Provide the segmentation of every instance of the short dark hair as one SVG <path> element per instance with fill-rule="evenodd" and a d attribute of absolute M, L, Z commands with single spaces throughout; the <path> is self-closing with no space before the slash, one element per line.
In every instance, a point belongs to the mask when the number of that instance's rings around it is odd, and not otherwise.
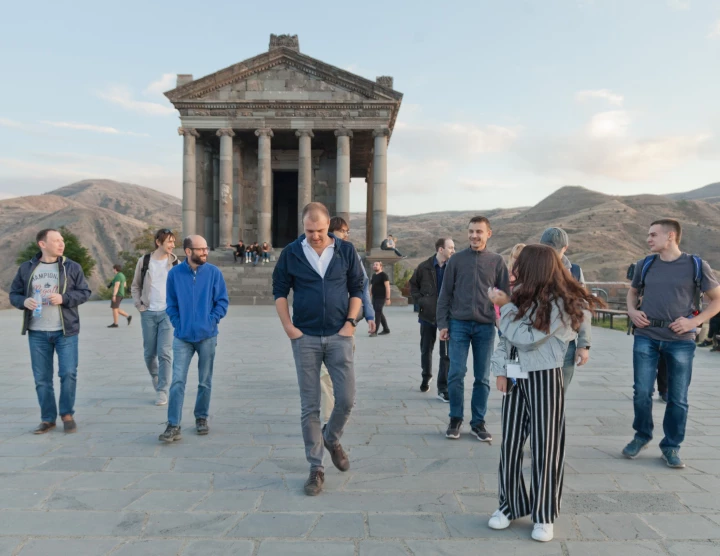
<path fill-rule="evenodd" d="M 303 209 L 301 219 L 303 220 L 309 213 L 314 212 L 319 212 L 325 216 L 330 220 L 330 215 L 328 209 L 324 204 L 317 202 L 311 202 L 306 205 Z"/>
<path fill-rule="evenodd" d="M 329 232 L 333 232 L 340 229 L 344 226 L 349 228 L 349 226 L 345 219 L 339 216 L 333 216 L 330 220 L 329 228 Z"/>
<path fill-rule="evenodd" d="M 176 238 L 172 230 L 168 228 L 162 228 L 157 231 L 155 235 L 155 241 L 156 246 L 160 246 L 165 242 L 168 237 Z"/>
<path fill-rule="evenodd" d="M 484 216 L 473 216 L 469 222 L 468 227 L 470 224 L 477 223 L 485 223 L 489 231 L 490 229 L 491 231 L 491 226 L 490 222 L 488 218 Z"/>
<path fill-rule="evenodd" d="M 120 272 L 122 269 L 122 265 L 117 263 L 113 265 L 113 269 L 118 272 Z"/>
<path fill-rule="evenodd" d="M 54 231 L 59 233 L 57 229 L 49 228 L 41 230 L 36 234 L 36 243 L 39 244 L 39 242 L 43 241 L 44 242 L 47 238 L 47 234 Z"/>
<path fill-rule="evenodd" d="M 435 247 L 436 253 L 440 248 L 444 248 L 445 246 L 446 238 L 439 238 L 435 243 Z"/>
<path fill-rule="evenodd" d="M 188 249 L 193 247 L 193 245 L 192 240 L 190 236 L 183 238 L 183 250 Z"/>
<path fill-rule="evenodd" d="M 671 231 L 675 232 L 676 236 L 676 242 L 679 246 L 681 240 L 682 234 L 682 228 L 680 222 L 674 219 L 668 218 L 663 218 L 655 221 L 651 223 L 651 226 L 658 225 L 662 226 L 666 231 Z"/>

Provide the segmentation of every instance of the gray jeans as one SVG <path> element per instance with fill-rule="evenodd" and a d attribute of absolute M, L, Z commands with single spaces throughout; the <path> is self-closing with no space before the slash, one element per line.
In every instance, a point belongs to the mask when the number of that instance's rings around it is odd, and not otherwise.
<path fill-rule="evenodd" d="M 576 341 L 574 340 L 569 342 L 562 369 L 564 390 L 565 394 L 567 391 L 574 375 L 575 370 L 576 348 Z"/>
<path fill-rule="evenodd" d="M 163 391 L 166 395 L 169 391 L 172 366 L 173 328 L 165 311 L 142 311 L 141 316 L 141 322 L 145 362 L 155 388 L 157 392 Z"/>
<path fill-rule="evenodd" d="M 335 335 L 326 337 L 305 335 L 291 341 L 296 368 L 301 401 L 301 424 L 307 459 L 313 469 L 324 471 L 323 460 L 324 452 L 323 435 L 320 418 L 321 387 L 320 380 L 321 363 L 325 363 L 332 381 L 335 398 L 334 407 L 325 429 L 325 440 L 331 445 L 337 444 L 342 436 L 344 428 L 349 418 L 355 400 L 355 380 L 353 360 L 354 338 Z"/>

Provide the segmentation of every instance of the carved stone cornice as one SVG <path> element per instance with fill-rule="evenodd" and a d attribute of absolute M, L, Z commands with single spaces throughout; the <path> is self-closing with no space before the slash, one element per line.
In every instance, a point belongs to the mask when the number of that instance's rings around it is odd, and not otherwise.
<path fill-rule="evenodd" d="M 200 135 L 198 131 L 197 133 L 197 130 L 193 128 L 187 128 L 179 127 L 178 130 L 178 134 L 182 136 L 192 136 L 199 139 Z"/>
<path fill-rule="evenodd" d="M 216 135 L 219 137 L 225 136 L 234 137 L 235 135 L 234 131 L 230 128 L 221 128 L 216 131 Z"/>
<path fill-rule="evenodd" d="M 373 137 L 389 137 L 390 135 L 390 129 L 388 128 L 381 128 L 373 131 Z"/>
<path fill-rule="evenodd" d="M 274 136 L 272 129 L 268 128 L 260 128 L 262 129 L 258 129 L 255 131 L 255 135 L 259 137 L 263 136 L 272 137 Z"/>
<path fill-rule="evenodd" d="M 334 131 L 334 135 L 337 137 L 346 136 L 352 138 L 353 136 L 353 131 L 349 129 L 343 128 L 339 128 Z"/>
<path fill-rule="evenodd" d="M 296 130 L 295 135 L 298 137 L 303 137 L 303 136 L 307 137 L 314 138 L 314 133 L 310 130 L 306 129 Z"/>

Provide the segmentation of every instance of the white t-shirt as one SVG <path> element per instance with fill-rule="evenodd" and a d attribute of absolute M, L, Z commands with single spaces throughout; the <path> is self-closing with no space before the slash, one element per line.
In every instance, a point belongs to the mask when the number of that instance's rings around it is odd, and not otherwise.
<path fill-rule="evenodd" d="M 59 272 L 58 263 L 46 263 L 40 262 L 34 271 L 31 280 L 31 295 L 34 295 L 36 288 L 39 288 L 43 299 L 42 312 L 39 317 L 32 316 L 29 325 L 29 330 L 40 331 L 57 331 L 62 330 L 61 309 L 59 305 L 54 306 L 50 305 L 49 298 L 51 294 L 59 293 Z"/>
<path fill-rule="evenodd" d="M 151 284 L 151 288 L 149 294 L 149 305 L 148 310 L 153 311 L 166 311 L 166 284 L 169 271 L 167 267 L 169 259 L 155 260 L 151 255 L 149 263 L 148 272 L 150 276 Z"/>
<path fill-rule="evenodd" d="M 334 242 L 324 249 L 322 255 L 319 255 L 308 242 L 305 238 L 302 243 L 303 251 L 308 261 L 315 270 L 323 279 L 334 253 L 334 249 L 335 245 Z"/>

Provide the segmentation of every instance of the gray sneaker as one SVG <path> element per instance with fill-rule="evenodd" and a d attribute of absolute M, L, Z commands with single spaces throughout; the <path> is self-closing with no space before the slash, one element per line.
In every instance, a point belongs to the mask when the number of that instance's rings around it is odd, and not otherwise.
<path fill-rule="evenodd" d="M 160 435 L 159 438 L 160 441 L 170 443 L 180 440 L 182 437 L 181 433 L 181 429 L 179 426 L 175 426 L 168 424 L 165 432 Z"/>
<path fill-rule="evenodd" d="M 168 398 L 166 393 L 162 391 L 158 391 L 156 396 L 155 405 L 158 406 L 162 406 L 167 404 L 168 402 Z"/>
<path fill-rule="evenodd" d="M 206 418 L 196 418 L 196 430 L 198 435 L 207 435 L 209 432 L 209 427 Z"/>
<path fill-rule="evenodd" d="M 641 451 L 647 448 L 648 443 L 635 438 L 623 449 L 622 454 L 623 456 L 630 459 L 635 459 Z"/>
<path fill-rule="evenodd" d="M 662 457 L 665 461 L 668 467 L 673 468 L 680 469 L 686 467 L 685 463 L 680 459 L 679 454 L 677 449 L 673 449 L 669 450 L 662 450 Z"/>

